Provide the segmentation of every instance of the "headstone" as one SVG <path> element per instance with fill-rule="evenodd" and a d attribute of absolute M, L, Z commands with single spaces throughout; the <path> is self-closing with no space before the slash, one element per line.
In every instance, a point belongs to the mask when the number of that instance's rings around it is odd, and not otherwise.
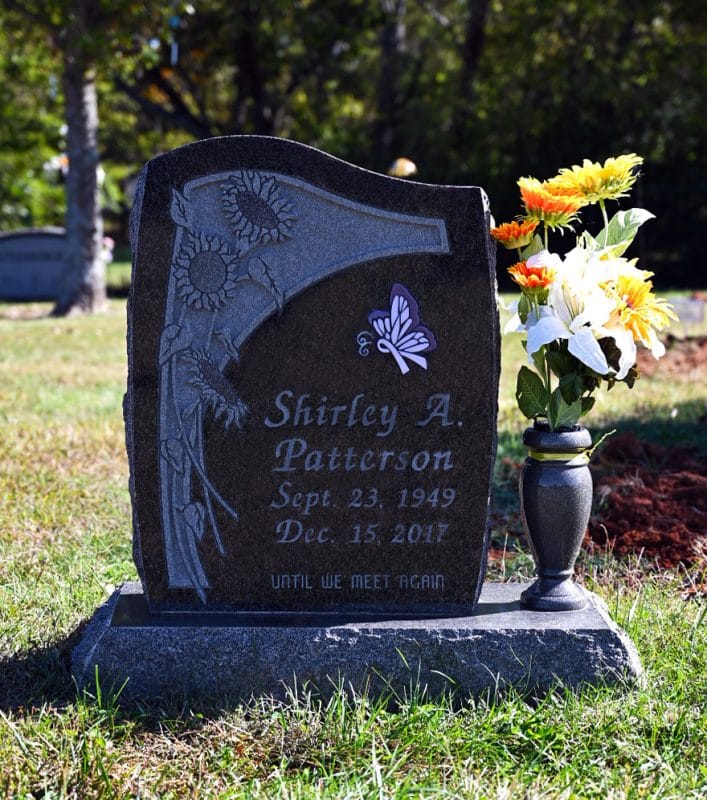
<path fill-rule="evenodd" d="M 481 589 L 487 544 L 490 482 L 495 453 L 499 347 L 493 251 L 489 241 L 489 209 L 481 188 L 431 186 L 397 180 L 356 168 L 303 145 L 277 139 L 234 137 L 196 143 L 156 158 L 142 172 L 132 223 L 134 262 L 129 310 L 129 383 L 125 409 L 134 511 L 135 559 L 152 612 L 346 612 L 428 614 L 471 612 Z"/>
<path fill-rule="evenodd" d="M 678 321 L 671 326 L 674 329 L 681 326 L 685 337 L 689 335 L 692 329 L 698 329 L 704 321 L 705 315 L 705 302 L 702 298 L 696 297 L 677 297 L 671 299 L 671 304 L 678 317 Z"/>
<path fill-rule="evenodd" d="M 0 234 L 0 300 L 56 300 L 63 273 L 66 248 L 65 230 L 61 228 L 39 228 L 14 231 Z"/>
<path fill-rule="evenodd" d="M 486 198 L 480 188 L 429 186 L 372 174 L 295 143 L 255 136 L 204 140 L 149 162 L 141 175 L 132 220 L 133 271 L 128 318 L 129 381 L 124 406 L 133 508 L 134 555 L 142 583 L 124 585 L 97 611 L 73 653 L 72 668 L 78 684 L 120 688 L 122 701 L 201 696 L 211 704 L 264 693 L 284 697 L 290 685 L 329 694 L 335 686 L 402 696 L 416 685 L 431 692 L 481 693 L 509 686 L 534 690 L 637 678 L 641 667 L 634 649 L 592 595 L 587 611 L 550 614 L 520 610 L 521 584 L 482 586 L 488 534 L 490 481 L 495 452 L 499 346 L 493 257 Z"/>

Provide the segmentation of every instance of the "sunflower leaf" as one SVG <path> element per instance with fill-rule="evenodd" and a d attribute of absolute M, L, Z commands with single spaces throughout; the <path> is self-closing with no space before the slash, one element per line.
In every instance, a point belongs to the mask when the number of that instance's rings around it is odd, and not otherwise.
<path fill-rule="evenodd" d="M 181 473 L 184 471 L 184 466 L 185 456 L 182 444 L 175 438 L 162 440 L 160 449 L 161 457 L 170 464 L 170 465 L 176 472 Z"/>
<path fill-rule="evenodd" d="M 170 210 L 170 214 L 173 221 L 178 225 L 184 227 L 190 227 L 189 212 L 189 206 L 184 196 L 175 189 L 172 189 L 172 194 Z"/>
<path fill-rule="evenodd" d="M 261 258 L 255 257 L 249 262 L 248 269 L 248 274 L 251 279 L 263 287 L 273 296 L 279 312 L 282 312 L 284 305 L 284 290 L 282 284 L 280 275 Z"/>
<path fill-rule="evenodd" d="M 159 363 L 162 366 L 177 353 L 187 349 L 191 343 L 191 336 L 186 330 L 175 324 L 167 326 L 161 333 Z"/>
<path fill-rule="evenodd" d="M 198 502 L 188 503 L 183 509 L 184 517 L 187 526 L 200 542 L 203 538 L 205 529 L 205 510 L 202 504 Z"/>

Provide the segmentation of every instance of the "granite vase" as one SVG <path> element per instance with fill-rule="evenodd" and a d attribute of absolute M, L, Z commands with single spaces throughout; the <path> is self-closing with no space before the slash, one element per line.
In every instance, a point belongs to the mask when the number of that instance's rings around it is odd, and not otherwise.
<path fill-rule="evenodd" d="M 529 452 L 520 476 L 520 500 L 522 521 L 535 560 L 537 579 L 521 596 L 521 606 L 536 611 L 569 611 L 583 609 L 588 603 L 584 590 L 573 582 L 574 567 L 586 529 L 591 509 L 593 486 L 587 451 L 591 444 L 591 434 L 581 426 L 551 430 L 547 423 L 538 422 L 524 431 L 523 440 Z"/>

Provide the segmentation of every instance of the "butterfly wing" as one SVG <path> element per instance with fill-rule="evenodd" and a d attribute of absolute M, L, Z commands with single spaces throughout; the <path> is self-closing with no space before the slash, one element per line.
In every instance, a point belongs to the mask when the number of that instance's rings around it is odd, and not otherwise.
<path fill-rule="evenodd" d="M 418 304 L 407 289 L 401 284 L 396 283 L 391 287 L 390 302 L 390 312 L 377 310 L 369 314 L 369 321 L 379 337 L 378 348 L 382 352 L 390 353 L 395 359 L 404 375 L 409 369 L 405 363 L 406 358 L 426 370 L 427 360 L 420 354 L 434 350 L 437 346 L 435 338 L 431 331 L 421 324 Z"/>

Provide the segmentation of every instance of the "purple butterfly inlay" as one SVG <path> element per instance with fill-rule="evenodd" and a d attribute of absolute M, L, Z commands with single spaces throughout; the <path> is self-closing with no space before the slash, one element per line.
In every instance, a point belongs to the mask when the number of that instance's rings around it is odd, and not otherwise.
<path fill-rule="evenodd" d="M 375 310 L 369 315 L 368 320 L 378 336 L 376 345 L 380 353 L 391 354 L 403 375 L 411 371 L 408 362 L 414 363 L 423 369 L 427 370 L 427 359 L 421 354 L 431 352 L 436 349 L 437 344 L 434 334 L 421 323 L 418 304 L 407 288 L 397 282 L 392 286 L 390 294 L 390 311 Z M 368 342 L 359 335 L 360 354 L 368 355 L 363 345 Z"/>

